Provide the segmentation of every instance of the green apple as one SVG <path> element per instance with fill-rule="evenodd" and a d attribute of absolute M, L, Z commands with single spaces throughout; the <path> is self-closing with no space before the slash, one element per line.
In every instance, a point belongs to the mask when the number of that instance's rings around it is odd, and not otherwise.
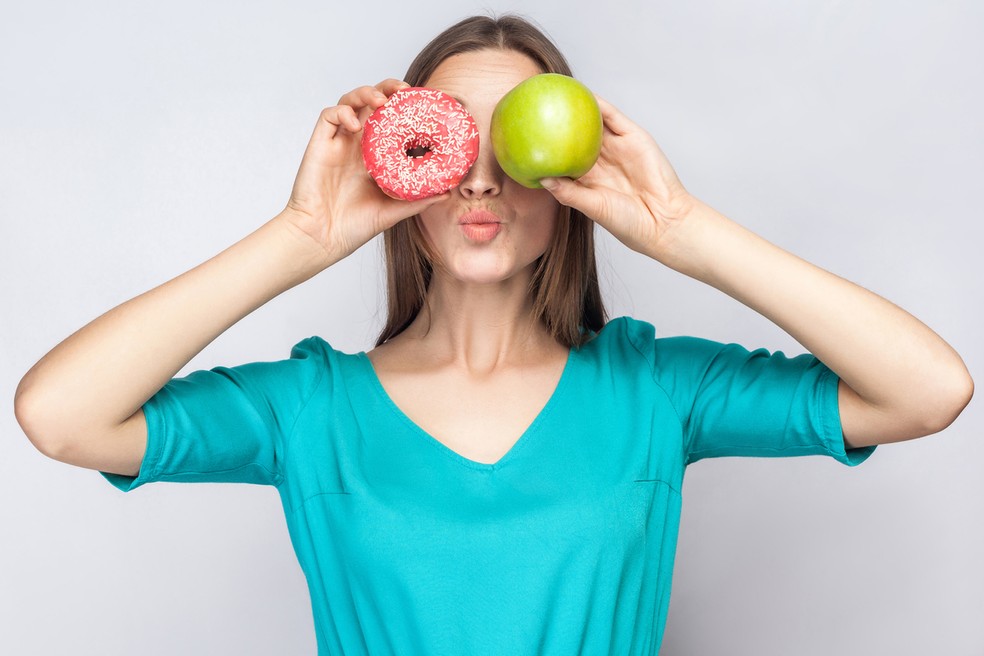
<path fill-rule="evenodd" d="M 590 171 L 600 154 L 603 130 L 603 121 L 598 104 L 593 94 L 585 85 L 571 77 L 559 74 L 545 73 L 528 78 L 502 97 L 493 111 L 490 130 L 491 145 L 499 165 L 508 176 L 527 188 L 542 188 L 538 180 L 547 177 L 567 177 L 575 179 Z"/>

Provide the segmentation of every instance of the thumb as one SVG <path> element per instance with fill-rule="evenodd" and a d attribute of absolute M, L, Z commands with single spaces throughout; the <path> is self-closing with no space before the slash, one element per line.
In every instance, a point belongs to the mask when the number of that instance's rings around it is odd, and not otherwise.
<path fill-rule="evenodd" d="M 412 214 L 416 214 L 436 203 L 449 199 L 452 195 L 451 189 L 438 194 L 414 201 L 404 201 L 405 209 Z"/>
<path fill-rule="evenodd" d="M 432 205 L 451 197 L 451 192 L 447 191 L 440 194 L 417 200 L 411 201 L 406 201 L 389 196 L 387 212 L 388 218 L 386 222 L 388 226 L 419 213 Z"/>
<path fill-rule="evenodd" d="M 590 218 L 595 219 L 601 210 L 598 194 L 569 178 L 543 178 L 538 181 L 547 190 L 562 204 L 580 211 Z"/>

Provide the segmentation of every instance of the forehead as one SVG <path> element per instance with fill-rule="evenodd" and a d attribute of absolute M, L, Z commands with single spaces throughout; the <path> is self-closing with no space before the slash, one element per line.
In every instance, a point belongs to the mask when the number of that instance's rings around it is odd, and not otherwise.
<path fill-rule="evenodd" d="M 442 90 L 455 97 L 467 107 L 489 102 L 495 103 L 506 93 L 525 79 L 542 72 L 537 64 L 530 57 L 512 50 L 484 49 L 455 55 L 441 62 L 426 82 L 425 86 Z"/>

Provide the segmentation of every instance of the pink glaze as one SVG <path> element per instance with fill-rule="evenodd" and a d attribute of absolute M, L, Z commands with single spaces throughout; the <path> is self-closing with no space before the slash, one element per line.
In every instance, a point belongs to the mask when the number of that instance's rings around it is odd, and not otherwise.
<path fill-rule="evenodd" d="M 401 89 L 392 94 L 386 104 L 377 109 L 366 121 L 361 142 L 362 155 L 366 168 L 379 187 L 390 196 L 405 200 L 416 200 L 439 194 L 457 186 L 477 159 L 479 144 L 477 125 L 470 113 L 451 96 L 436 89 L 413 87 Z"/>

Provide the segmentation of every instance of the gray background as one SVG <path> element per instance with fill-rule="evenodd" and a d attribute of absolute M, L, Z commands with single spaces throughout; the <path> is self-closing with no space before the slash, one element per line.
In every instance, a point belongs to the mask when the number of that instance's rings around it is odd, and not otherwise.
<path fill-rule="evenodd" d="M 518 5 L 458 2 L 73 2 L 59 0 L 5 3 L 0 22 L 0 396 L 0 650 L 4 654 L 312 654 L 315 644 L 306 585 L 291 548 L 277 494 L 272 488 L 226 485 L 153 485 L 124 496 L 94 472 L 50 461 L 33 449 L 14 420 L 11 398 L 22 374 L 58 342 L 105 311 L 193 267 L 248 234 L 282 209 L 319 110 L 353 87 L 403 75 L 412 56 L 440 30 L 468 14 L 515 9 Z M 780 246 L 881 294 L 922 318 L 962 354 L 979 383 L 984 380 L 979 332 L 981 296 L 982 77 L 984 12 L 975 2 L 689 2 L 525 3 L 522 10 L 558 41 L 580 79 L 654 134 L 691 193 Z M 855 470 L 825 458 L 709 460 L 688 469 L 673 591 L 663 655 L 984 654 L 984 499 L 980 399 L 941 435 L 881 448 Z M 287 357 L 292 343 L 318 333 L 343 350 L 367 350 L 384 317 L 378 239 L 328 271 L 262 307 L 221 336 L 182 371 Z M 798 353 L 803 348 L 768 321 L 715 290 L 669 271 L 602 234 L 599 247 L 604 288 L 613 317 L 626 313 L 655 323 L 661 335 L 687 334 Z"/>

